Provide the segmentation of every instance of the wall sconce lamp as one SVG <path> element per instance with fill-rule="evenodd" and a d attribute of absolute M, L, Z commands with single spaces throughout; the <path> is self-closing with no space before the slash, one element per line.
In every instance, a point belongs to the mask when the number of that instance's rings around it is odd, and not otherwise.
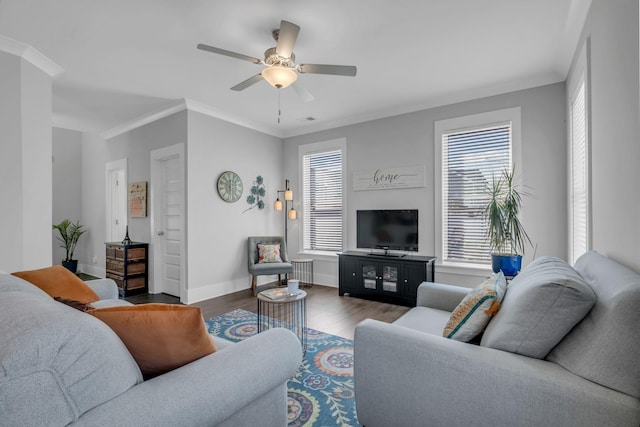
<path fill-rule="evenodd" d="M 288 247 L 288 223 L 287 219 L 293 220 L 297 219 L 297 211 L 293 207 L 293 191 L 289 187 L 289 181 L 287 178 L 285 181 L 285 190 L 277 190 L 277 197 L 274 203 L 274 210 L 279 211 L 283 210 L 283 204 L 281 200 L 280 201 L 279 196 L 282 192 L 284 195 L 284 206 L 285 214 L 284 225 L 285 235 L 284 233 L 285 242 Z M 288 203 L 291 202 L 291 207 L 289 210 Z"/>

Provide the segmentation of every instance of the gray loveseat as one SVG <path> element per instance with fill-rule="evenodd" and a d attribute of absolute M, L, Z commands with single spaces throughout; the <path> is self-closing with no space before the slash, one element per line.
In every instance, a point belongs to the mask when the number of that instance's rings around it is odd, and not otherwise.
<path fill-rule="evenodd" d="M 163 375 L 144 381 L 137 365 L 118 336 L 100 320 L 56 301 L 33 285 L 16 277 L 0 273 L 0 426 L 7 426 L 159 426 L 285 426 L 287 421 L 287 381 L 298 369 L 302 357 L 300 344 L 295 335 L 285 329 L 273 329 L 236 344 L 214 338 L 218 351 Z M 128 303 L 117 299 L 117 290 L 114 282 L 108 279 L 87 282 L 102 299 L 94 304 L 101 307 Z"/>
<path fill-rule="evenodd" d="M 362 321 L 355 330 L 355 389 L 358 420 L 367 427 L 386 426 L 563 426 L 640 426 L 640 275 L 595 252 L 590 252 L 580 257 L 574 268 L 598 297 L 592 309 L 547 355 L 540 359 L 484 346 L 484 338 L 480 345 L 459 342 L 441 336 L 451 312 L 470 289 L 432 283 L 422 284 L 418 291 L 417 306 L 392 324 L 371 320 Z M 507 291 L 501 311 L 509 304 Z M 499 311 L 489 325 L 498 320 Z"/>

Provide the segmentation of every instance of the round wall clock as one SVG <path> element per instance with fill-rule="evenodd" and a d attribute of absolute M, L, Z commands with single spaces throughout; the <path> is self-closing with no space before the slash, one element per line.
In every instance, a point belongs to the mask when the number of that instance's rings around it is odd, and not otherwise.
<path fill-rule="evenodd" d="M 217 189 L 218 193 L 223 200 L 230 203 L 238 201 L 243 192 L 243 186 L 241 178 L 235 173 L 231 171 L 224 171 L 219 177 L 217 181 Z"/>

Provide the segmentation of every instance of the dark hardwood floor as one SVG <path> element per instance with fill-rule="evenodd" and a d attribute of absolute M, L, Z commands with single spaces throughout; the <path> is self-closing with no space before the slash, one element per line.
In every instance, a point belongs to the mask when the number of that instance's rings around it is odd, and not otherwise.
<path fill-rule="evenodd" d="M 307 326 L 313 329 L 352 339 L 356 324 L 367 318 L 377 319 L 386 322 L 392 322 L 410 309 L 410 308 L 393 304 L 343 296 L 339 297 L 337 288 L 318 285 L 304 289 L 307 293 L 306 311 L 307 315 Z M 205 319 L 228 312 L 236 308 L 241 308 L 249 311 L 256 312 L 257 302 L 250 289 L 241 291 L 192 304 L 201 308 Z M 125 299 L 135 304 L 156 302 L 165 303 L 179 303 L 177 298 L 164 294 L 143 294 L 129 297 Z M 263 290 L 274 286 L 266 285 L 258 290 Z"/>

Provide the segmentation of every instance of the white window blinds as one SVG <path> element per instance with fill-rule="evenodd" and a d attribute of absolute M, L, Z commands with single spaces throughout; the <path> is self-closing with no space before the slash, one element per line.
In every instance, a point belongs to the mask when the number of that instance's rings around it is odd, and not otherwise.
<path fill-rule="evenodd" d="M 575 263 L 576 259 L 588 250 L 588 189 L 587 134 L 587 123 L 585 95 L 585 84 L 583 79 L 578 86 L 571 99 L 570 106 L 570 202 L 570 263 Z"/>
<path fill-rule="evenodd" d="M 483 209 L 488 199 L 487 190 L 494 176 L 499 177 L 504 168 L 510 169 L 512 152 L 511 122 L 499 125 L 442 133 L 442 227 L 443 255 L 444 261 L 453 263 L 490 264 L 490 250 L 486 235 L 487 231 L 483 213 Z"/>
<path fill-rule="evenodd" d="M 342 250 L 342 190 L 343 186 L 342 179 L 342 150 L 333 150 L 303 155 L 303 250 L 338 252 Z"/>

